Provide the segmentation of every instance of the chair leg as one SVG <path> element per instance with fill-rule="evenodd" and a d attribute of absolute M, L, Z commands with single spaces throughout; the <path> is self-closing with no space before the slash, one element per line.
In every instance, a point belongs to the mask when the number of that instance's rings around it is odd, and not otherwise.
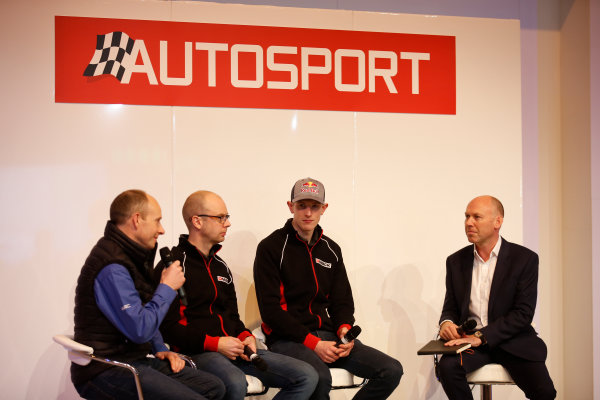
<path fill-rule="evenodd" d="M 492 400 L 492 385 L 486 384 L 482 384 L 481 386 L 480 384 L 481 396 L 481 400 Z"/>
<path fill-rule="evenodd" d="M 135 367 L 131 365 L 117 361 L 106 359 L 100 357 L 96 357 L 96 356 L 92 354 L 88 356 L 94 360 L 100 362 L 111 365 L 114 365 L 120 367 L 125 368 L 131 371 L 133 375 L 137 393 L 138 395 L 138 400 L 144 400 L 141 384 L 139 377 L 139 373 Z"/>

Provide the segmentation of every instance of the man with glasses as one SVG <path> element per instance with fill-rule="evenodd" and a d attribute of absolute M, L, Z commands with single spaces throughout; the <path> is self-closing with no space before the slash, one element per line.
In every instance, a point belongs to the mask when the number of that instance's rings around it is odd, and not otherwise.
<path fill-rule="evenodd" d="M 319 375 L 319 382 L 311 399 L 328 399 L 332 381 L 329 368 L 333 367 L 346 369 L 357 376 L 370 379 L 357 393 L 353 399 L 386 399 L 399 384 L 403 371 L 401 364 L 391 357 L 356 340 L 337 345 L 355 322 L 353 297 L 339 246 L 324 234 L 318 223 L 328 206 L 325 202 L 325 190 L 322 183 L 312 178 L 306 178 L 296 182 L 292 188 L 291 200 L 286 203 L 293 217 L 286 222 L 283 228 L 277 230 L 258 244 L 254 267 L 254 276 L 259 307 L 263 321 L 262 329 L 266 335 L 269 348 L 273 351 L 306 361 L 316 369 Z"/>
<path fill-rule="evenodd" d="M 281 388 L 275 399 L 308 399 L 313 392 L 317 382 L 317 374 L 311 366 L 301 361 L 264 350 L 258 350 L 258 354 L 266 364 L 267 368 L 264 372 L 251 362 L 243 350 L 247 346 L 253 354 L 257 352 L 255 338 L 240 319 L 232 273 L 223 259 L 217 255 L 228 229 L 231 225 L 227 208 L 223 200 L 217 194 L 206 191 L 198 191 L 189 196 L 185 202 L 182 212 L 189 234 L 181 235 L 178 246 L 173 248 L 172 255 L 183 265 L 185 276 L 185 303 L 175 300 L 161 327 L 165 340 L 180 351 L 192 355 L 198 368 L 215 374 L 224 382 L 227 390 L 225 399 L 242 400 L 246 394 L 246 374 L 258 377 L 266 386 Z M 165 266 L 161 262 L 157 268 L 159 275 Z"/>

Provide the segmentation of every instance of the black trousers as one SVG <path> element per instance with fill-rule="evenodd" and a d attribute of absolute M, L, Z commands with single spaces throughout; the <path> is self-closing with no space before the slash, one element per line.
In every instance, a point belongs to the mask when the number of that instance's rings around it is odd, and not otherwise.
<path fill-rule="evenodd" d="M 450 400 L 472 400 L 473 396 L 466 379 L 466 374 L 490 363 L 499 363 L 509 372 L 515 383 L 525 394 L 528 399 L 535 400 L 546 400 L 555 399 L 556 391 L 544 361 L 531 361 L 512 355 L 499 348 L 491 350 L 485 346 L 481 348 L 474 348 L 472 353 L 462 352 L 462 366 L 460 355 L 445 355 L 440 359 L 438 369 L 441 383 L 446 394 Z"/>

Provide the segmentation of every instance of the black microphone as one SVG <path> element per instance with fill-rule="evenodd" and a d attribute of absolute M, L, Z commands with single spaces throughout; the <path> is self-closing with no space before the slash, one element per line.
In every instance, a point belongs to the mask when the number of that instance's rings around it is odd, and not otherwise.
<path fill-rule="evenodd" d="M 165 265 L 165 268 L 168 268 L 174 261 L 171 252 L 168 247 L 164 247 L 160 249 L 160 255 L 161 259 Z M 188 304 L 183 286 L 178 289 L 178 293 L 180 298 L 181 303 L 185 306 L 189 305 Z"/>
<path fill-rule="evenodd" d="M 253 352 L 251 348 L 247 345 L 245 345 L 244 348 L 244 353 L 257 368 L 262 371 L 266 371 L 268 367 L 267 363 L 256 353 Z"/>
<path fill-rule="evenodd" d="M 342 338 L 338 339 L 335 345 L 338 346 L 341 344 L 346 344 L 357 338 L 359 334 L 360 334 L 362 330 L 359 326 L 355 325 L 355 326 L 351 327 Z"/>
<path fill-rule="evenodd" d="M 457 328 L 457 333 L 462 336 L 464 334 L 473 330 L 477 326 L 477 322 L 473 319 L 471 319 L 466 321 L 461 325 Z"/>

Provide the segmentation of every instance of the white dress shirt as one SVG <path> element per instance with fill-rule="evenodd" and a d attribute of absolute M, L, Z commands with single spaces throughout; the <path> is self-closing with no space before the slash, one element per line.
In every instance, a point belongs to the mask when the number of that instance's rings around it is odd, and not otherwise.
<path fill-rule="evenodd" d="M 474 245 L 473 247 L 474 257 L 472 276 L 472 281 L 469 308 L 470 319 L 474 319 L 477 323 L 476 329 L 480 329 L 488 325 L 488 306 L 491 287 L 502 239 L 499 238 L 490 255 L 489 259 L 485 261 L 480 257 Z"/>

